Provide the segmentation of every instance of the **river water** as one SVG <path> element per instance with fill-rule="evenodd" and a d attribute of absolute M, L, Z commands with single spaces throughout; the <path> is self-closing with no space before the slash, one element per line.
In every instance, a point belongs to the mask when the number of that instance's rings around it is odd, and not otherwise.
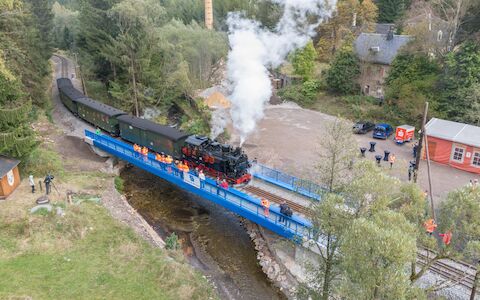
<path fill-rule="evenodd" d="M 121 176 L 125 181 L 125 192 L 129 202 L 163 238 L 174 232 L 180 237 L 183 251 L 189 262 L 208 276 L 216 286 L 221 298 L 226 299 L 282 299 L 286 298 L 270 282 L 257 263 L 256 254 L 253 243 L 236 215 L 208 201 L 185 192 L 149 173 L 134 167 L 123 169 Z"/>

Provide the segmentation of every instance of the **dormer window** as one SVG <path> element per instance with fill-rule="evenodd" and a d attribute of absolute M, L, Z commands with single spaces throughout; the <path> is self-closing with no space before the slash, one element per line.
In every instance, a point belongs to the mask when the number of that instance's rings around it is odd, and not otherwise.
<path fill-rule="evenodd" d="M 437 33 L 437 41 L 441 41 L 443 37 L 443 33 L 440 29 Z"/>

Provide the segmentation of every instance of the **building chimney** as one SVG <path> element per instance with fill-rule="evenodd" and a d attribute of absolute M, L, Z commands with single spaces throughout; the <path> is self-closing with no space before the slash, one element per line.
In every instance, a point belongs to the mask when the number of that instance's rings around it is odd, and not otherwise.
<path fill-rule="evenodd" d="M 390 26 L 390 28 L 387 34 L 387 36 L 386 40 L 388 41 L 393 40 L 394 36 L 394 26 Z"/>
<path fill-rule="evenodd" d="M 205 12 L 205 27 L 210 30 L 213 29 L 213 6 L 212 1 L 214 0 L 204 0 Z"/>

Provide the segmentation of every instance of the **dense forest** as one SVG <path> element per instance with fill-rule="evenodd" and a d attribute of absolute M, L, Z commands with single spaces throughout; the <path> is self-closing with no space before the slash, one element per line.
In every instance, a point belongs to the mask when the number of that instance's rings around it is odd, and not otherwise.
<path fill-rule="evenodd" d="M 34 107 L 48 108 L 49 103 L 46 92 L 50 82 L 50 66 L 48 61 L 52 53 L 53 41 L 52 37 L 53 15 L 50 5 L 46 1 L 24 0 L 0 0 L 0 7 L 0 137 L 0 153 L 18 157 L 22 157 L 29 153 L 36 145 L 33 131 L 30 125 L 30 121 L 34 116 Z"/>
<path fill-rule="evenodd" d="M 165 0 L 120 1 L 116 0 L 85 0 L 81 1 L 60 1 L 54 4 L 55 20 L 54 37 L 57 47 L 77 54 L 87 85 L 89 95 L 106 101 L 113 105 L 137 115 L 143 115 L 145 108 L 154 107 L 154 118 L 159 123 L 175 122 L 171 117 L 173 111 L 180 122 L 181 128 L 193 132 L 208 132 L 208 113 L 201 104 L 190 99 L 195 90 L 207 88 L 212 85 L 214 72 L 221 67 L 227 55 L 228 45 L 225 24 L 225 19 L 229 11 L 243 10 L 249 16 L 254 17 L 267 26 L 273 26 L 280 13 L 277 5 L 265 0 L 253 1 L 215 1 L 214 9 L 216 30 L 208 30 L 203 27 L 204 10 L 202 1 L 183 0 L 179 1 Z"/>

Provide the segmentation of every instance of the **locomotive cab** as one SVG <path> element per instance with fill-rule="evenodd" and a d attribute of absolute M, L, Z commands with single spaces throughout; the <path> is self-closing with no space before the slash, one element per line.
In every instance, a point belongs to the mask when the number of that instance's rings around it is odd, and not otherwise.
<path fill-rule="evenodd" d="M 204 170 L 210 175 L 216 177 L 226 177 L 229 182 L 233 184 L 237 184 L 247 182 L 251 179 L 251 175 L 248 172 L 249 165 L 247 157 L 238 146 L 235 150 L 229 144 L 221 144 L 204 136 L 193 135 L 186 138 L 185 145 L 182 149 L 183 159 L 189 162 L 192 167 L 198 167 L 203 170 Z"/>

